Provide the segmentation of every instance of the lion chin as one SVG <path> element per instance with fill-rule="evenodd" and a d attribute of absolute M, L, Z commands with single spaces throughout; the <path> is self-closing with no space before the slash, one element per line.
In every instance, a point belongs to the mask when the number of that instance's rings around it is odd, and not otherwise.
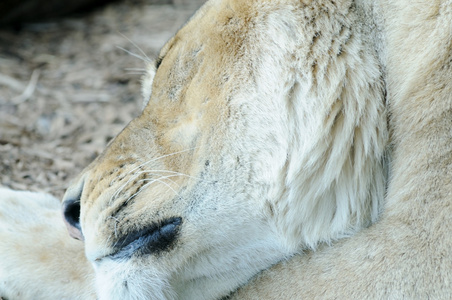
<path fill-rule="evenodd" d="M 83 240 L 86 257 L 92 267 L 86 267 L 86 277 L 95 274 L 97 297 L 103 299 L 217 299 L 228 295 L 261 271 L 296 254 L 353 234 L 376 221 L 381 211 L 385 192 L 385 172 L 384 156 L 388 138 L 383 75 L 373 23 L 367 21 L 364 8 L 352 1 L 225 1 L 208 1 L 163 48 L 155 65 L 148 66 L 148 73 L 143 80 L 144 111 L 115 138 L 104 152 L 82 172 L 65 194 L 63 204 L 64 219 L 71 236 Z"/>

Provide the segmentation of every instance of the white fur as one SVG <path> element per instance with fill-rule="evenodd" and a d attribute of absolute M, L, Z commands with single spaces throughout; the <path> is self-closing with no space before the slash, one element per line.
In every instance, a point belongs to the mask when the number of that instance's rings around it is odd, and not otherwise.
<path fill-rule="evenodd" d="M 143 100 L 142 109 L 144 109 L 148 103 L 151 95 L 152 93 L 152 82 L 156 72 L 155 65 L 151 63 L 147 63 L 147 65 L 146 72 L 144 76 L 143 75 L 141 81 L 142 83 L 141 88 L 141 92 Z"/>
<path fill-rule="evenodd" d="M 351 234 L 375 221 L 378 217 L 385 190 L 383 156 L 387 138 L 382 75 L 376 53 L 364 24 L 359 23 L 361 11 L 347 8 L 352 2 L 336 5 L 324 1 L 330 14 L 324 14 L 315 3 L 303 6 L 294 1 L 284 1 L 277 4 L 256 5 L 257 23 L 248 33 L 242 56 L 235 63 L 241 67 L 232 70 L 234 88 L 229 94 L 231 128 L 219 121 L 217 126 L 227 132 L 227 137 L 221 135 L 212 139 L 211 144 L 223 146 L 219 153 L 211 151 L 223 161 L 215 173 L 205 175 L 205 179 L 217 182 L 215 189 L 200 183 L 179 197 L 190 199 L 195 194 L 200 196 L 195 204 L 198 211 L 185 217 L 181 239 L 184 251 L 177 249 L 161 257 L 134 258 L 123 262 L 114 262 L 106 258 L 96 263 L 97 251 L 108 251 L 103 236 L 97 234 L 104 230 L 105 224 L 84 225 L 87 255 L 96 267 L 98 287 L 102 299 L 135 299 L 137 294 L 151 291 L 155 298 L 214 299 L 223 296 L 245 282 L 255 274 L 290 255 Z M 190 145 L 198 134 L 196 120 L 190 125 L 186 123 L 174 129 L 183 133 L 183 139 L 176 135 L 179 143 Z M 161 188 L 157 185 L 147 192 L 154 200 L 147 203 L 149 212 L 162 210 L 166 203 L 155 196 Z M 143 95 L 150 100 L 148 106 L 171 105 L 155 100 L 162 91 L 150 91 L 151 85 L 143 85 Z M 240 158 L 247 167 L 245 172 L 225 171 L 235 164 L 233 153 L 241 153 Z M 198 20 L 211 13 L 210 9 L 220 3 L 210 2 L 191 21 Z M 85 173 L 93 177 L 96 171 L 103 169 L 102 162 L 98 162 Z M 140 283 L 134 291 L 122 288 L 124 281 Z M 187 99 L 195 89 L 201 98 L 203 93 L 193 83 L 186 92 Z M 82 219 L 89 220 L 99 214 L 94 210 L 82 215 Z M 145 77 L 144 84 L 154 77 L 154 67 L 150 66 L 149 75 Z M 163 63 L 184 65 L 184 57 L 178 57 L 176 61 Z M 190 68 L 184 67 L 179 71 L 189 75 Z M 182 214 L 181 209 L 174 207 L 172 214 Z M 146 118 L 149 108 L 138 122 Z M 315 45 L 310 45 L 317 34 Z"/>
<path fill-rule="evenodd" d="M 67 233 L 61 217 L 59 201 L 51 195 L 40 193 L 15 191 L 0 187 L 0 296 L 10 300 L 15 299 L 32 299 L 36 300 L 55 299 L 95 299 L 92 269 L 83 254 L 83 244 L 70 238 Z"/>
<path fill-rule="evenodd" d="M 378 222 L 349 238 L 305 255 L 298 255 L 269 269 L 257 276 L 229 299 L 251 300 L 258 299 L 278 299 L 282 300 L 307 299 L 452 299 L 452 241 L 451 237 L 452 219 L 452 82 L 452 0 L 415 1 L 399 0 L 368 1 L 362 0 L 363 4 L 372 10 L 367 20 L 377 21 L 378 31 L 382 34 L 379 47 L 385 64 L 389 107 L 392 151 L 391 172 L 384 211 Z"/>
<path fill-rule="evenodd" d="M 336 5 L 328 1 L 268 1 L 244 2 L 232 1 L 209 1 L 178 34 L 182 38 L 167 54 L 156 73 L 152 65 L 143 80 L 142 92 L 147 106 L 142 115 L 132 122 L 111 144 L 104 154 L 85 170 L 79 181 L 68 191 L 76 196 L 82 192 L 81 224 L 85 240 L 85 253 L 95 269 L 97 293 L 100 299 L 215 299 L 227 295 L 259 272 L 292 255 L 356 232 L 377 219 L 385 190 L 383 158 L 387 137 L 382 71 L 370 37 L 366 33 L 372 29 L 361 22 L 362 12 L 347 1 Z M 157 255 L 135 256 L 121 261 L 109 258 L 116 236 L 127 233 L 130 228 L 141 228 L 150 223 L 180 215 L 183 221 L 175 247 Z M 140 165 L 154 175 L 146 189 L 134 191 Z M 113 206 L 122 204 L 121 191 L 137 194 L 130 205 L 126 207 L 119 218 L 112 214 Z M 238 25 L 235 31 L 220 28 L 220 21 L 229 19 L 231 11 Z M 105 177 L 124 161 L 133 161 L 117 175 Z M 223 83 L 216 81 L 223 72 L 230 77 Z M 167 181 L 169 172 L 185 173 Z M 200 61 L 195 60 L 197 54 L 204 55 Z M 207 159 L 211 162 L 208 168 L 203 165 Z M 154 132 L 162 124 L 162 132 Z"/>

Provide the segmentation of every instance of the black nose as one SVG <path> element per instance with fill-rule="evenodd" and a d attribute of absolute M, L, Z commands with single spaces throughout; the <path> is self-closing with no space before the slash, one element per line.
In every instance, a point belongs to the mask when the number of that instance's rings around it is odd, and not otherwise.
<path fill-rule="evenodd" d="M 79 184 L 80 185 L 70 187 L 66 192 L 63 199 L 62 206 L 62 210 L 65 224 L 71 237 L 76 238 L 74 239 L 84 240 L 81 228 L 80 221 L 80 201 L 83 189 L 83 183 Z"/>

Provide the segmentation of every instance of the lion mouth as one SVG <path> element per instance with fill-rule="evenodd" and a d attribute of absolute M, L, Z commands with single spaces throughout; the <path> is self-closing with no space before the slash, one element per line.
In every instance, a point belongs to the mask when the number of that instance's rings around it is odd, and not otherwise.
<path fill-rule="evenodd" d="M 182 218 L 178 217 L 175 217 L 164 220 L 164 221 L 146 228 L 132 232 L 121 238 L 114 245 L 115 252 L 107 256 L 115 260 L 129 259 L 135 254 L 139 255 L 156 254 L 168 250 L 175 241 L 178 235 L 180 227 L 182 223 Z"/>

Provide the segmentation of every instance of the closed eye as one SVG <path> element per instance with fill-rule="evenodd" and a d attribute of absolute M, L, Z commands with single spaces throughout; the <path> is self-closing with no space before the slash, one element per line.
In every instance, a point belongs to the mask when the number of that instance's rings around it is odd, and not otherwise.
<path fill-rule="evenodd" d="M 155 61 L 155 67 L 156 71 L 160 66 L 163 60 L 170 51 L 178 41 L 176 38 L 174 38 L 170 40 L 162 49 L 159 56 L 158 57 Z"/>
<path fill-rule="evenodd" d="M 155 61 L 155 69 L 157 70 L 161 64 L 164 57 L 163 56 L 159 56 Z"/>

